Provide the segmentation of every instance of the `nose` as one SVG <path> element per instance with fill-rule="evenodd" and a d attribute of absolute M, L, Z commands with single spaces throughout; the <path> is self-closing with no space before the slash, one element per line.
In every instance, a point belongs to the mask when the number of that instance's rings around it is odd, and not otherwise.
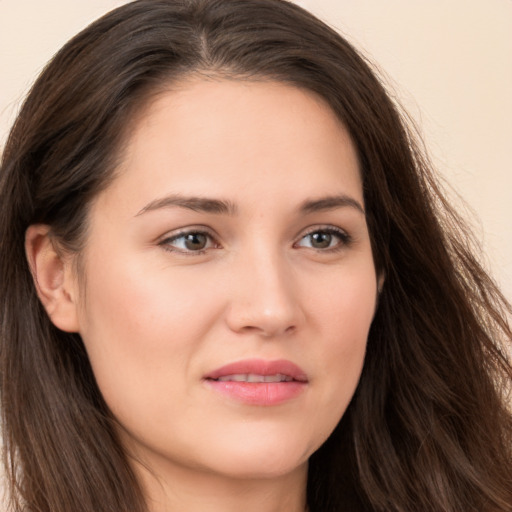
<path fill-rule="evenodd" d="M 278 337 L 292 333 L 299 327 L 303 320 L 304 314 L 301 308 L 297 286 L 297 280 L 290 265 L 284 257 L 263 251 L 260 256 L 240 257 L 232 269 L 230 277 L 230 299 L 226 317 L 229 328 L 238 333 L 250 333 L 267 338 Z"/>

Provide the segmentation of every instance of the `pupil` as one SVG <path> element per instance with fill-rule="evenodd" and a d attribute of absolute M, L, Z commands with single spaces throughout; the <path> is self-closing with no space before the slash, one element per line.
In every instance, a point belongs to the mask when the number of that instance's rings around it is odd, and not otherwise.
<path fill-rule="evenodd" d="M 330 245 L 332 240 L 332 236 L 330 233 L 322 232 L 318 232 L 313 234 L 312 235 L 312 243 L 313 247 L 318 248 L 328 248 Z"/>
<path fill-rule="evenodd" d="M 200 250 L 205 248 L 207 242 L 207 238 L 204 234 L 200 233 L 193 233 L 186 235 L 185 241 L 185 245 L 187 249 L 192 250 Z"/>

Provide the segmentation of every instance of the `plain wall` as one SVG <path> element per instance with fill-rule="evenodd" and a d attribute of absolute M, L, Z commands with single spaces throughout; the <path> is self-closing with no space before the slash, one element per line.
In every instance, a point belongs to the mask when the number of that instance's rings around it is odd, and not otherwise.
<path fill-rule="evenodd" d="M 385 72 L 386 81 L 419 125 L 431 155 L 439 170 L 470 205 L 473 213 L 466 211 L 486 252 L 486 260 L 508 298 L 512 297 L 512 0 L 296 0 L 298 4 L 307 8 L 344 34 Z M 0 149 L 14 119 L 21 100 L 44 65 L 65 41 L 101 14 L 126 2 L 118 0 L 0 0 Z"/>

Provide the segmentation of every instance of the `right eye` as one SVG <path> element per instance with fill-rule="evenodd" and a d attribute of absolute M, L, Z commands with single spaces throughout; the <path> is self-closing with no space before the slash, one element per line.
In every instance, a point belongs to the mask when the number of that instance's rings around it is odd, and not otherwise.
<path fill-rule="evenodd" d="M 217 245 L 210 234 L 203 231 L 191 230 L 178 233 L 163 240 L 159 244 L 166 250 L 173 252 L 177 252 L 189 254 L 202 254 L 208 249 L 217 247 Z"/>

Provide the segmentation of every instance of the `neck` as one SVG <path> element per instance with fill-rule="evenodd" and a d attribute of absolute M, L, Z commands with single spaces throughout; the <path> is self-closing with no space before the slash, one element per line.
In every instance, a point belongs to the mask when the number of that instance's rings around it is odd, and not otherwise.
<path fill-rule="evenodd" d="M 135 468 L 143 487 L 148 503 L 148 512 L 238 512 L 242 510 L 246 512 L 304 512 L 306 508 L 307 465 L 306 464 L 287 474 L 267 477 L 236 477 L 220 475 L 183 468 L 159 468 L 158 474 L 139 465 Z"/>

